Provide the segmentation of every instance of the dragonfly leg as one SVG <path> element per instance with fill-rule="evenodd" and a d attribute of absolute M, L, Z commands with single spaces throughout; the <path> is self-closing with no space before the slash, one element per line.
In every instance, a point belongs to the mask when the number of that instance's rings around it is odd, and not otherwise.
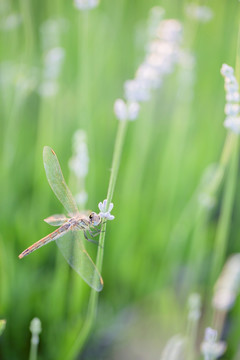
<path fill-rule="evenodd" d="M 90 238 L 88 238 L 87 234 L 84 230 L 84 236 L 86 240 L 93 243 L 98 245 L 98 242 Z"/>
<path fill-rule="evenodd" d="M 93 230 L 88 230 L 91 235 L 92 236 L 94 237 L 98 235 L 102 232 L 105 232 L 105 230 L 102 230 L 102 226 L 106 221 L 104 223 L 103 222 L 100 228 L 101 229 L 94 227 L 93 226 Z"/>
<path fill-rule="evenodd" d="M 101 230 L 99 229 L 95 230 L 97 229 L 93 230 L 88 230 L 88 231 L 92 237 L 98 236 L 101 232 Z"/>

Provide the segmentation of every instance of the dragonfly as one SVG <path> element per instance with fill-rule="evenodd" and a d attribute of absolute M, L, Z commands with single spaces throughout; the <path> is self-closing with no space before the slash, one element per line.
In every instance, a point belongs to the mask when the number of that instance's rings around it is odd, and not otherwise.
<path fill-rule="evenodd" d="M 91 238 L 89 238 L 88 233 L 93 237 L 94 237 L 100 233 L 98 226 L 102 221 L 101 216 L 94 212 L 79 212 L 76 202 L 71 192 L 66 183 L 56 154 L 52 148 L 45 146 L 43 150 L 43 158 L 44 166 L 48 182 L 54 193 L 58 199 L 62 204 L 67 212 L 68 216 L 63 215 L 61 214 L 53 215 L 43 220 L 53 226 L 60 226 L 56 230 L 41 239 L 22 252 L 19 256 L 20 259 L 30 254 L 36 250 L 52 241 L 56 241 L 57 244 L 61 252 L 69 264 L 82 278 L 88 285 L 97 291 L 101 291 L 103 287 L 103 280 L 97 268 L 85 248 L 81 236 L 81 231 L 87 240 L 94 242 L 97 242 Z"/>

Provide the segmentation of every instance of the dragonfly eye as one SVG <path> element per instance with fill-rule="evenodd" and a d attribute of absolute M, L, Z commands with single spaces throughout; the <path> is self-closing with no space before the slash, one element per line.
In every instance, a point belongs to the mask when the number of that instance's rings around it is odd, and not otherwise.
<path fill-rule="evenodd" d="M 100 224 L 101 220 L 100 216 L 94 212 L 92 212 L 89 216 L 89 218 L 93 226 L 96 226 Z"/>

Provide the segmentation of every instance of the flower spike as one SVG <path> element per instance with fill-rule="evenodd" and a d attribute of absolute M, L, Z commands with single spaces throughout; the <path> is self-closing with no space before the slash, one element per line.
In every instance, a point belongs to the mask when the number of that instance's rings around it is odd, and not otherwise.
<path fill-rule="evenodd" d="M 107 207 L 107 199 L 103 200 L 105 201 L 99 203 L 98 206 L 100 211 L 99 216 L 102 218 L 106 218 L 108 220 L 112 220 L 116 217 L 110 214 L 110 213 L 113 208 L 113 203 L 110 203 L 108 210 Z"/>

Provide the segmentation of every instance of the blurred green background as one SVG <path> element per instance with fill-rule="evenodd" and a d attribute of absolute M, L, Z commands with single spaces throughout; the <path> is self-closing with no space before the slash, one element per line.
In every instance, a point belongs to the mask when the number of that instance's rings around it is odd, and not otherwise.
<path fill-rule="evenodd" d="M 89 157 L 89 172 L 86 179 L 88 198 L 87 208 L 98 211 L 97 204 L 106 198 L 114 145 L 118 122 L 113 112 L 114 101 L 123 95 L 123 83 L 133 77 L 137 68 L 145 58 L 149 12 L 154 5 L 165 8 L 165 17 L 181 20 L 184 29 L 182 47 L 194 57 L 193 66 L 177 67 L 174 72 L 164 78 L 162 86 L 152 93 L 151 100 L 142 105 L 139 119 L 129 123 L 113 200 L 115 220 L 108 222 L 102 275 L 105 287 L 100 294 L 97 320 L 91 337 L 79 359 L 158 359 L 165 344 L 173 334 L 186 331 L 187 312 L 186 299 L 191 292 L 199 292 L 210 312 L 203 322 L 198 339 L 203 337 L 204 326 L 210 326 L 211 312 L 210 300 L 214 286 L 209 280 L 216 232 L 220 213 L 223 188 L 217 194 L 215 208 L 199 213 L 196 192 L 205 169 L 212 163 L 218 163 L 224 144 L 227 131 L 223 126 L 225 97 L 223 79 L 219 73 L 223 62 L 235 67 L 239 13 L 239 1 L 207 1 L 194 3 L 209 6 L 214 14 L 210 21 L 201 22 L 186 15 L 186 6 L 191 2 L 178 0 L 164 1 L 141 0 L 135 1 L 120 0 L 116 1 L 102 0 L 97 8 L 87 12 L 77 11 L 72 1 L 0 0 L 0 84 L 1 88 L 0 121 L 1 146 L 0 257 L 0 318 L 7 320 L 7 326 L 0 340 L 0 358 L 13 360 L 28 358 L 30 343 L 29 323 L 35 316 L 42 321 L 38 359 L 67 359 L 67 354 L 83 324 L 88 304 L 90 289 L 69 267 L 53 242 L 20 261 L 17 257 L 21 251 L 53 230 L 41 220 L 54 213 L 61 213 L 62 209 L 47 183 L 42 160 L 43 145 L 50 145 L 57 153 L 65 178 L 69 179 L 68 161 L 72 154 L 72 139 L 75 131 L 80 128 L 86 132 Z M 237 188 L 224 257 L 239 250 L 239 193 Z M 45 53 L 54 46 L 63 49 L 61 67 L 49 89 L 41 90 L 55 68 L 48 75 L 44 62 Z M 238 302 L 234 308 L 227 334 L 229 360 L 237 352 L 240 309 Z M 94 259 L 97 247 L 89 243 L 88 247 Z"/>

